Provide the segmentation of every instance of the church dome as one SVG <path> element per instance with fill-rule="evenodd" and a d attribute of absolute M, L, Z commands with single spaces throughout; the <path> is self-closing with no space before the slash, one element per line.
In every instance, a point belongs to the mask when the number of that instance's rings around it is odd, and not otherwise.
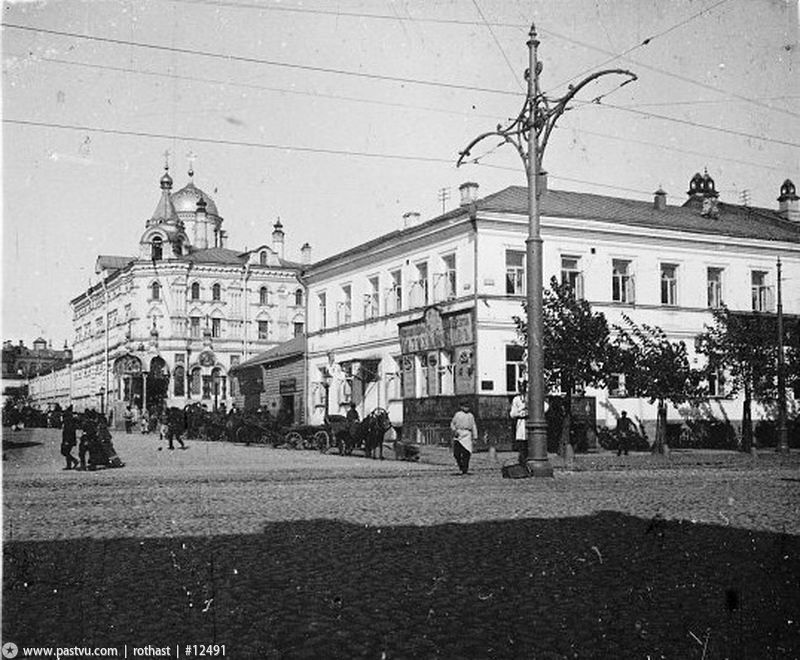
<path fill-rule="evenodd" d="M 206 193 L 195 186 L 190 179 L 190 182 L 171 196 L 174 207 L 179 214 L 184 213 L 190 213 L 194 214 L 197 208 L 197 203 L 201 198 L 206 204 L 206 211 L 208 215 L 218 216 L 218 211 L 214 200 Z"/>

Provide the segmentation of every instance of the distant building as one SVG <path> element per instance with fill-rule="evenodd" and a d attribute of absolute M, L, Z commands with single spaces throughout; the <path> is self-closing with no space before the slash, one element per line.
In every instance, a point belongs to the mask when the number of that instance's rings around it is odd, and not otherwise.
<path fill-rule="evenodd" d="M 194 184 L 194 172 L 190 170 L 188 184 L 173 193 L 173 181 L 166 167 L 160 182 L 161 196 L 151 217 L 147 220 L 135 256 L 100 255 L 95 265 L 100 281 L 71 300 L 74 334 L 71 397 L 77 410 L 92 408 L 114 411 L 117 421 L 128 404 L 138 410 L 165 405 L 182 407 L 191 402 L 201 402 L 211 409 L 223 403 L 229 406 L 238 393 L 228 377 L 230 368 L 305 331 L 304 289 L 296 277 L 303 264 L 284 258 L 284 228 L 279 219 L 272 227 L 271 242 L 246 251 L 228 248 L 222 217 L 213 199 Z M 302 254 L 310 256 L 310 247 L 305 246 Z"/>
<path fill-rule="evenodd" d="M 2 351 L 2 387 L 3 401 L 8 396 L 16 394 L 28 394 L 28 383 L 37 377 L 61 370 L 69 365 L 72 360 L 72 351 L 65 345 L 62 350 L 53 349 L 51 344 L 41 337 L 34 340 L 32 348 L 26 347 L 21 339 L 16 346 L 9 340 L 4 341 Z"/>
<path fill-rule="evenodd" d="M 341 413 L 354 402 L 362 415 L 375 407 L 387 408 L 394 423 L 403 425 L 403 437 L 432 444 L 449 439 L 449 420 L 460 398 L 470 399 L 477 414 L 481 442 L 510 440 L 509 402 L 525 375 L 525 358 L 512 318 L 523 314 L 526 284 L 525 241 L 528 233 L 527 188 L 513 186 L 479 199 L 475 183 L 464 183 L 460 207 L 422 223 L 417 212 L 404 215 L 402 228 L 310 265 L 303 273 L 308 299 L 308 417 L 319 422 L 325 413 Z M 781 186 L 778 209 L 754 208 L 719 201 L 712 177 L 697 173 L 690 181 L 687 201 L 681 206 L 666 205 L 666 192 L 657 190 L 651 202 L 545 188 L 540 200 L 546 286 L 552 277 L 569 284 L 612 324 L 620 322 L 623 312 L 637 322 L 661 326 L 673 340 L 684 340 L 691 351 L 696 337 L 711 320 L 711 309 L 724 303 L 733 310 L 775 312 L 776 258 L 782 258 L 784 282 L 800 282 L 800 214 L 794 185 L 788 180 Z M 607 389 L 582 392 L 577 413 L 593 429 L 595 423 L 614 428 L 621 409 L 652 432 L 656 409 L 646 401 L 630 398 L 625 386 L 625 374 L 617 374 Z M 721 374 L 709 384 L 712 396 L 707 413 L 722 419 L 741 419 L 741 399 L 730 397 Z M 800 300 L 784 286 L 784 311 L 797 314 Z M 680 421 L 681 415 L 670 406 L 670 421 Z"/>

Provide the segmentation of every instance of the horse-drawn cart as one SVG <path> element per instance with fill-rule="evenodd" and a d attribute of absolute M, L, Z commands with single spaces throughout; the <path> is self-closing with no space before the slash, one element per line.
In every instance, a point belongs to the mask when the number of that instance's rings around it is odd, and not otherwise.
<path fill-rule="evenodd" d="M 349 424 L 343 415 L 327 415 L 323 425 L 296 425 L 289 428 L 283 437 L 285 445 L 297 449 L 312 449 L 324 452 L 328 451 L 331 447 L 342 447 L 344 442 L 344 436 L 349 434 Z"/>

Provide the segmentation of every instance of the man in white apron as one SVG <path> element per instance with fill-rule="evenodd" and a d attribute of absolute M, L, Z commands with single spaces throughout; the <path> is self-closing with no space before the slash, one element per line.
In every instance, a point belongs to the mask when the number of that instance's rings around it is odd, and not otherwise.
<path fill-rule="evenodd" d="M 459 409 L 454 415 L 451 421 L 451 429 L 454 435 L 453 444 L 453 452 L 458 466 L 462 474 L 468 475 L 469 463 L 473 449 L 473 441 L 478 435 L 475 418 L 471 412 L 469 402 L 464 400 L 460 402 Z"/>

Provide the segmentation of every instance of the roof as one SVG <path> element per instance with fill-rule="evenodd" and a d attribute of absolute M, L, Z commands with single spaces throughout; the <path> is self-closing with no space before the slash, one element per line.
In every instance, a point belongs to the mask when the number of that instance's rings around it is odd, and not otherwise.
<path fill-rule="evenodd" d="M 800 224 L 783 218 L 775 210 L 730 204 L 718 202 L 719 218 L 704 217 L 700 213 L 702 202 L 691 198 L 683 206 L 668 206 L 663 210 L 656 210 L 652 202 L 612 197 L 588 193 L 552 190 L 548 190 L 541 195 L 540 210 L 542 216 L 597 220 L 627 225 L 740 238 L 794 242 L 800 243 Z M 512 186 L 478 201 L 478 210 L 527 214 L 527 187 Z"/>
<path fill-rule="evenodd" d="M 307 344 L 305 335 L 301 335 L 296 337 L 257 355 L 234 367 L 229 371 L 234 372 L 246 368 L 283 360 L 305 354 Z"/>
<path fill-rule="evenodd" d="M 136 260 L 136 257 L 109 255 L 98 255 L 96 263 L 96 272 L 99 272 L 103 270 L 120 270 L 126 267 L 130 263 Z"/>
<path fill-rule="evenodd" d="M 216 247 L 213 248 L 194 250 L 183 259 L 195 263 L 216 263 L 241 265 L 245 263 L 247 259 L 247 253 L 244 253 L 226 248 Z"/>
<path fill-rule="evenodd" d="M 781 217 L 776 210 L 730 204 L 718 202 L 719 218 L 710 218 L 700 215 L 702 202 L 691 198 L 682 206 L 669 205 L 663 210 L 655 210 L 653 202 L 613 197 L 588 193 L 547 189 L 540 198 L 540 215 L 545 216 L 599 221 L 664 230 L 680 231 L 729 237 L 793 242 L 800 243 L 800 224 Z M 310 269 L 337 261 L 348 255 L 361 253 L 401 235 L 412 235 L 423 229 L 469 215 L 469 207 L 459 207 L 412 227 L 393 231 L 312 264 Z M 480 211 L 528 215 L 528 189 L 522 186 L 511 186 L 476 201 L 475 210 Z"/>

